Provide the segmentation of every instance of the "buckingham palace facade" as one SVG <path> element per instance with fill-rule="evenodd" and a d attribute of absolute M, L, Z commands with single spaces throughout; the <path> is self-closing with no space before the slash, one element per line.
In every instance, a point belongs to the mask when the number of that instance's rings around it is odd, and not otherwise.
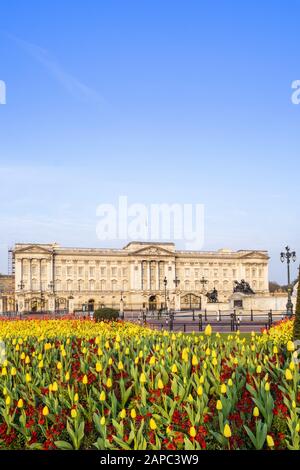
<path fill-rule="evenodd" d="M 81 248 L 62 247 L 57 244 L 31 244 L 17 243 L 12 250 L 15 278 L 15 299 L 18 312 L 35 311 L 63 311 L 92 310 L 103 307 L 130 309 L 158 309 L 166 306 L 173 309 L 205 308 L 207 300 L 206 294 L 215 288 L 218 292 L 219 302 L 226 302 L 232 294 L 235 280 L 245 279 L 257 293 L 268 294 L 268 265 L 269 257 L 267 251 L 246 250 L 234 251 L 223 249 L 216 251 L 191 251 L 177 250 L 174 243 L 131 242 L 121 249 Z"/>

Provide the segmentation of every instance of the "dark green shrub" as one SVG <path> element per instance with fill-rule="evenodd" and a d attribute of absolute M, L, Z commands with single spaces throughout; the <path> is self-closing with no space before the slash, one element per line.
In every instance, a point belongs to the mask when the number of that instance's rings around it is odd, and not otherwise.
<path fill-rule="evenodd" d="M 300 340 L 300 281 L 300 274 L 299 276 L 298 283 L 297 300 L 295 312 L 294 329 L 293 336 L 294 340 Z"/>
<path fill-rule="evenodd" d="M 111 308 L 104 308 L 106 307 L 98 309 L 94 313 L 94 318 L 96 322 L 104 320 L 109 321 L 114 321 L 118 319 L 119 317 L 119 311 L 115 309 Z"/>

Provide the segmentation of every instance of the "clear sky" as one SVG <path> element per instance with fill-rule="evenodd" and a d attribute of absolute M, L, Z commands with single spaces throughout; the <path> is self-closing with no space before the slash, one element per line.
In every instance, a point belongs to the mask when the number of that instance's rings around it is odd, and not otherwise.
<path fill-rule="evenodd" d="M 7 104 L 0 106 L 0 271 L 7 271 L 7 247 L 18 241 L 44 242 L 55 241 L 68 246 L 102 246 L 96 235 L 96 206 L 103 202 L 116 203 L 119 195 L 127 195 L 130 203 L 203 203 L 205 207 L 205 250 L 225 248 L 242 249 L 268 249 L 271 256 L 271 279 L 285 281 L 285 271 L 277 256 L 287 242 L 300 253 L 299 182 L 300 107 L 291 103 L 292 82 L 300 78 L 300 1 L 206 1 L 148 0 L 22 1 L 10 0 L 0 5 L 0 80 L 6 81 Z M 126 242 L 113 240 L 105 246 L 121 247 Z"/>

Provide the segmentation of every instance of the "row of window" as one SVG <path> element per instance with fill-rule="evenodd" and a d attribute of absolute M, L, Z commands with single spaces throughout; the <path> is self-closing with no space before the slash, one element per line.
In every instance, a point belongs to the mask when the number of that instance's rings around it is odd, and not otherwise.
<path fill-rule="evenodd" d="M 73 291 L 88 290 L 92 291 L 97 290 L 114 290 L 112 291 L 122 290 L 126 291 L 129 287 L 128 280 L 123 280 L 119 281 L 115 280 L 108 281 L 104 280 L 98 281 L 91 280 L 87 281 L 80 280 L 76 281 L 71 280 L 63 281 L 57 279 L 55 282 L 55 290 L 62 290 Z M 207 290 L 214 287 L 219 290 L 230 291 L 233 289 L 233 282 L 228 280 L 223 281 L 215 280 L 206 285 Z M 188 291 L 192 290 L 201 291 L 203 287 L 200 281 L 192 282 L 186 279 L 183 283 L 184 290 Z M 32 290 L 38 290 L 42 289 L 44 291 L 48 290 L 49 286 L 45 281 L 40 282 L 34 279 L 31 284 Z M 251 286 L 255 289 L 264 289 L 264 281 L 253 281 Z M 25 290 L 29 285 L 25 282 Z"/>

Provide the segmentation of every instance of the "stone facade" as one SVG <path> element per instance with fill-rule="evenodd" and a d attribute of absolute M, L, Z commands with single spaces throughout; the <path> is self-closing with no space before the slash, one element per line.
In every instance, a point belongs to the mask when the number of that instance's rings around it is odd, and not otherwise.
<path fill-rule="evenodd" d="M 15 310 L 15 295 L 14 297 L 15 289 L 15 279 L 13 275 L 4 275 L 0 274 L 0 313 L 5 312 L 14 312 Z"/>
<path fill-rule="evenodd" d="M 122 249 L 65 248 L 55 244 L 16 244 L 13 250 L 15 269 L 15 283 L 16 301 L 19 311 L 43 311 L 66 310 L 71 312 L 84 309 L 92 310 L 101 306 L 129 309 L 158 309 L 164 306 L 166 301 L 168 308 L 205 308 L 207 301 L 205 294 L 215 287 L 218 291 L 220 301 L 227 302 L 232 294 L 235 280 L 245 279 L 258 294 L 268 294 L 268 253 L 264 251 L 247 250 L 233 251 L 223 249 L 215 252 L 204 252 L 176 250 L 174 243 L 131 242 Z"/>

